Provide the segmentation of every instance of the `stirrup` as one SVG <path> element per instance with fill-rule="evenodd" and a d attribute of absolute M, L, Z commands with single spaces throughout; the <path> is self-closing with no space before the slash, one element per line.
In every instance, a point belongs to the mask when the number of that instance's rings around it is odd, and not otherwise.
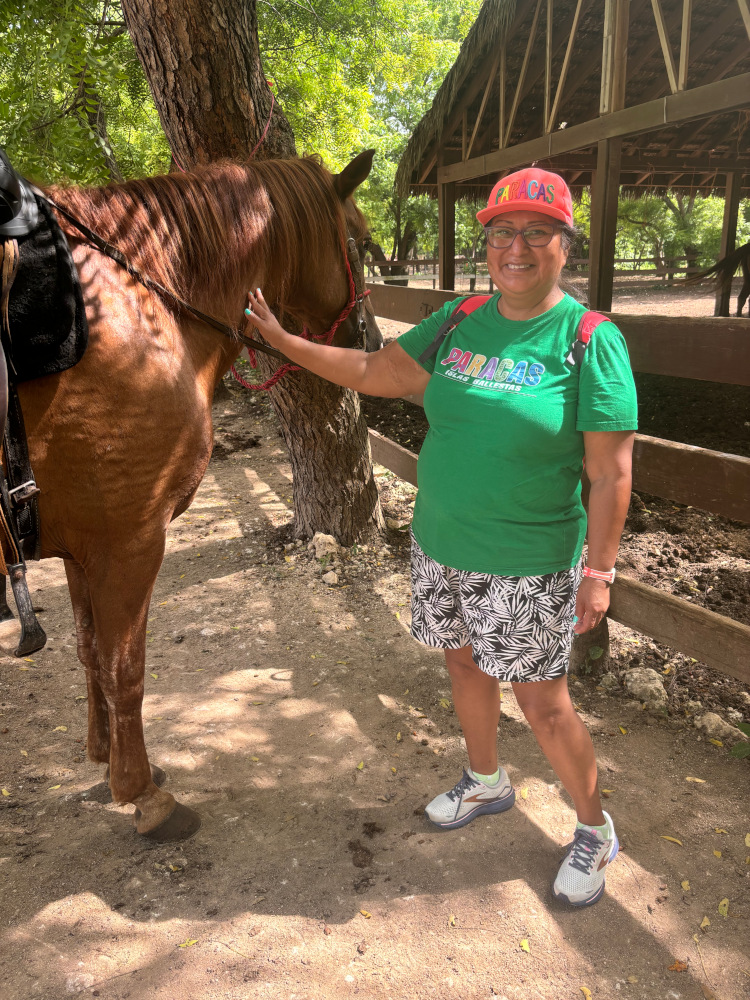
<path fill-rule="evenodd" d="M 16 604 L 21 628 L 20 640 L 14 652 L 15 657 L 24 657 L 41 649 L 46 645 L 47 637 L 35 614 L 26 579 L 26 571 L 25 562 L 10 564 L 7 567 Z"/>

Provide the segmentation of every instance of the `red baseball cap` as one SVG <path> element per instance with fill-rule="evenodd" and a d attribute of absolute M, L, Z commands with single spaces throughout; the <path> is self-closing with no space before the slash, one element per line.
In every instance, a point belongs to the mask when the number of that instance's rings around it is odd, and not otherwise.
<path fill-rule="evenodd" d="M 476 217 L 482 225 L 487 225 L 496 217 L 505 213 L 521 210 L 532 211 L 548 215 L 569 225 L 573 225 L 572 201 L 570 191 L 563 178 L 557 174 L 533 167 L 528 167 L 501 178 L 492 189 L 486 208 L 477 213 Z"/>

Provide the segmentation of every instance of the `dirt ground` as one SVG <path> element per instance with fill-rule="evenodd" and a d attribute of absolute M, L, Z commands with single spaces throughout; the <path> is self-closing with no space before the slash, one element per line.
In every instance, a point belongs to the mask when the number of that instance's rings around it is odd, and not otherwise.
<path fill-rule="evenodd" d="M 218 447 L 194 505 L 173 524 L 150 615 L 144 719 L 150 758 L 168 772 L 168 788 L 203 816 L 202 830 L 184 845 L 153 846 L 133 831 L 131 810 L 87 800 L 84 793 L 103 776 L 85 757 L 86 701 L 62 563 L 53 560 L 31 567 L 31 588 L 50 643 L 26 662 L 12 658 L 13 625 L 2 626 L 0 657 L 0 971 L 7 1000 L 56 1000 L 79 994 L 116 1000 L 396 998 L 578 1000 L 739 1000 L 750 996 L 750 760 L 731 756 L 729 740 L 712 741 L 692 724 L 697 711 L 710 709 L 728 720 L 750 722 L 749 689 L 615 624 L 606 679 L 599 666 L 570 679 L 575 702 L 593 737 L 622 852 L 608 874 L 606 896 L 596 907 L 576 912 L 555 903 L 549 887 L 575 822 L 571 806 L 504 685 L 500 756 L 518 793 L 515 808 L 452 833 L 439 833 L 424 820 L 423 806 L 460 777 L 465 755 L 441 655 L 410 640 L 406 532 L 415 490 L 382 469 L 377 472 L 389 527 L 384 543 L 349 549 L 324 562 L 292 538 L 290 467 L 265 398 L 236 392 L 215 407 Z M 622 549 L 629 573 L 748 622 L 749 529 L 648 497 L 633 509 Z M 625 693 L 620 678 L 634 665 L 652 666 L 663 675 L 670 699 L 668 711 L 652 714 Z M 418 446 L 417 414 L 398 404 L 390 417 L 373 409 L 370 424 L 391 419 L 393 434 Z M 321 579 L 333 569 L 339 580 L 332 586 Z"/>

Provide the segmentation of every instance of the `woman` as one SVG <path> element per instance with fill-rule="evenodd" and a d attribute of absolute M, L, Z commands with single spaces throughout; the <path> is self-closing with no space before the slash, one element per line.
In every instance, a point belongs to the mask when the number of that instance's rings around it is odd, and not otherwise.
<path fill-rule="evenodd" d="M 618 843 L 611 817 L 602 811 L 592 741 L 572 705 L 566 683 L 572 635 L 595 627 L 607 611 L 617 552 L 630 497 L 632 445 L 637 424 L 635 392 L 624 339 L 610 322 L 598 326 L 578 364 L 571 349 L 584 308 L 561 290 L 558 283 L 574 233 L 570 192 L 561 176 L 529 167 L 498 181 L 478 219 L 486 228 L 488 271 L 498 291 L 489 301 L 466 317 L 430 358 L 420 361 L 455 306 L 452 302 L 376 354 L 315 345 L 284 332 L 265 304 L 260 289 L 249 295 L 248 314 L 264 337 L 293 360 L 331 381 L 374 396 L 396 397 L 423 392 L 430 428 L 419 458 L 419 492 L 414 514 L 412 548 L 412 634 L 425 644 L 444 649 L 455 706 L 466 739 L 469 767 L 452 790 L 437 796 L 425 809 L 429 819 L 444 830 L 461 827 L 482 813 L 499 813 L 513 806 L 515 795 L 505 770 L 498 766 L 499 680 L 509 681 L 540 746 L 574 802 L 578 823 L 553 886 L 555 896 L 575 906 L 593 905 L 604 893 L 606 867 L 617 855 Z M 583 457 L 591 487 L 587 520 L 579 495 Z M 589 537 L 587 566 L 581 561 L 585 533 Z"/>

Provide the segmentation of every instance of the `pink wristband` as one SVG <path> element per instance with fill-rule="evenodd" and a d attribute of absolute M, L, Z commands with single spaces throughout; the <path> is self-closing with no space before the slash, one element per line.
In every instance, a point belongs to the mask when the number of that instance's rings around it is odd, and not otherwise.
<path fill-rule="evenodd" d="M 602 571 L 591 569 L 590 567 L 586 566 L 583 571 L 584 576 L 610 583 L 610 584 L 614 582 L 616 574 L 616 570 L 614 568 L 609 571 Z"/>

